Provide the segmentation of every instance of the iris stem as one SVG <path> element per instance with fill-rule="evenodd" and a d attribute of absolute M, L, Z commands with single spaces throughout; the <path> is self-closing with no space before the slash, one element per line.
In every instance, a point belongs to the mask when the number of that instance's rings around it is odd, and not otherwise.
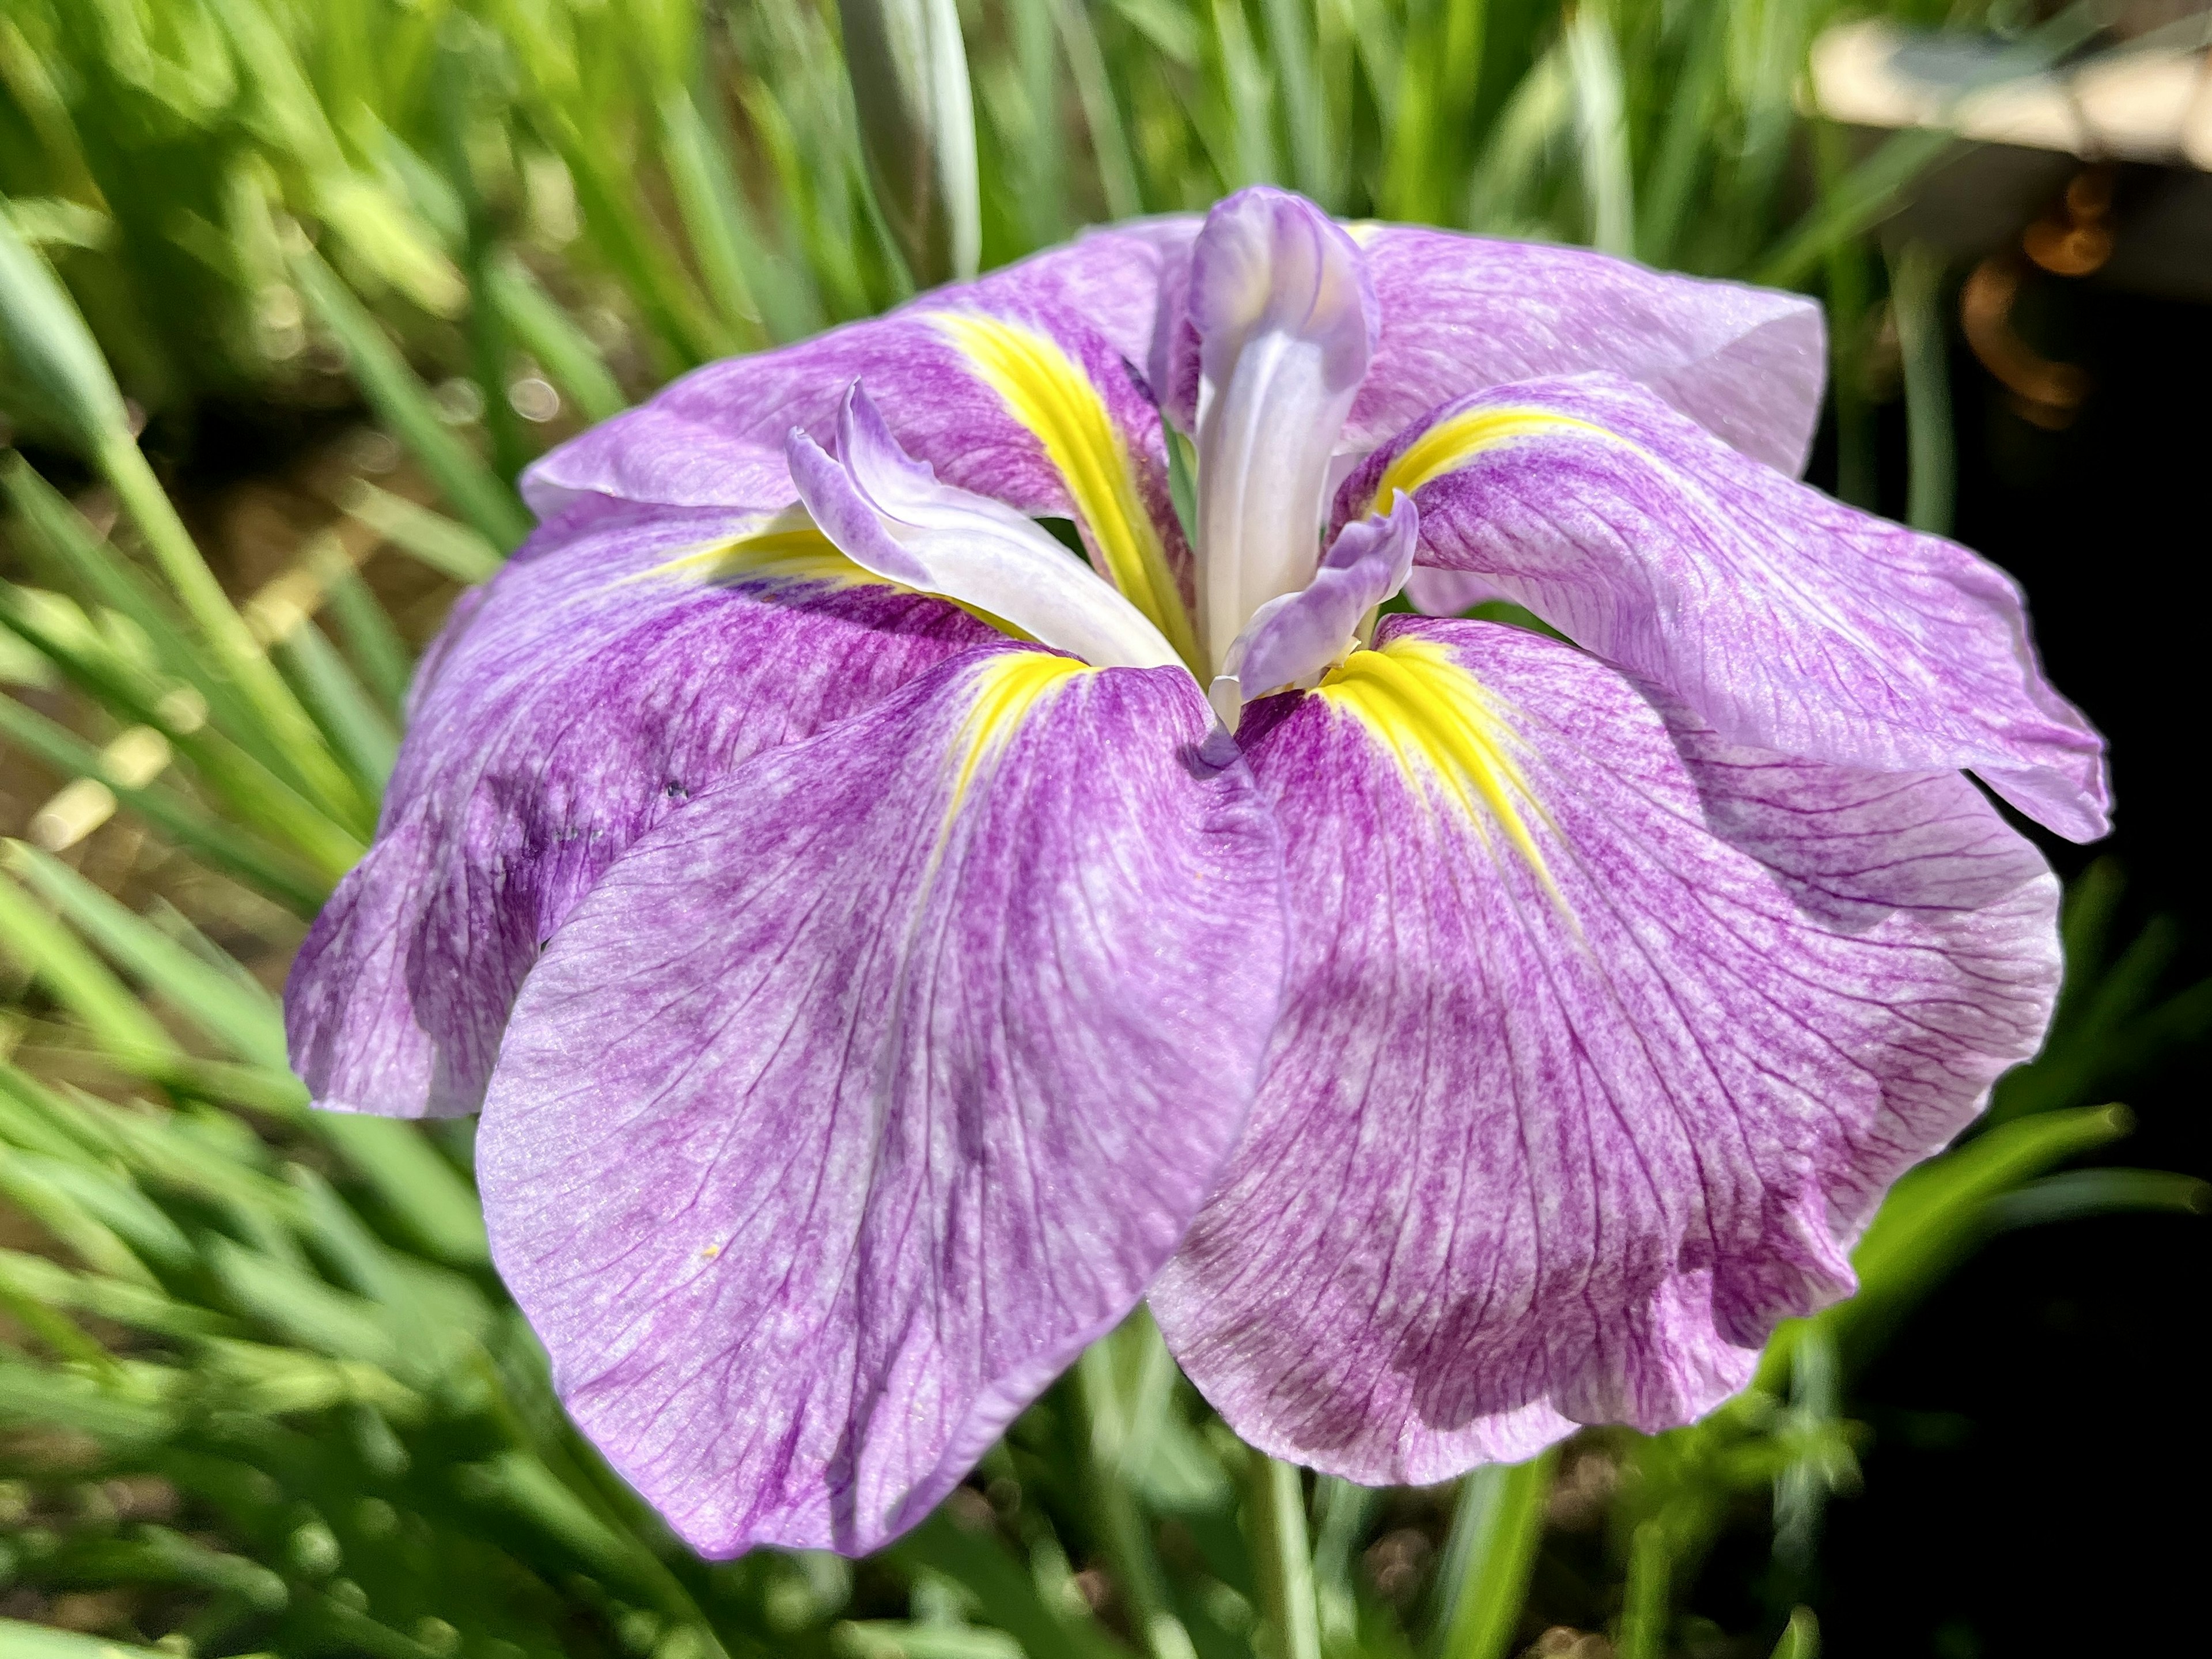
<path fill-rule="evenodd" d="M 1431 1651 L 1443 1659 L 1504 1659 L 1516 1635 L 1539 1541 L 1556 1461 L 1556 1453 L 1547 1452 L 1522 1464 L 1480 1467 L 1462 1479 L 1439 1573 L 1440 1599 Z"/>
<path fill-rule="evenodd" d="M 1907 519 L 1912 528 L 1946 536 L 1952 526 L 1955 469 L 1948 358 L 1948 333 L 1942 306 L 1945 271 L 1942 255 L 1922 243 L 1911 243 L 1897 256 L 1892 266 L 1892 301 L 1901 353 L 1910 463 Z"/>
<path fill-rule="evenodd" d="M 1090 1485 L 1097 1523 L 1114 1576 L 1150 1659 L 1197 1659 L 1192 1640 L 1169 1602 L 1165 1577 L 1153 1550 L 1147 1522 L 1124 1475 L 1131 1438 L 1129 1419 L 1116 1378 L 1110 1337 L 1092 1344 L 1078 1362 L 1077 1382 L 1089 1428 Z M 1144 1328 L 1154 1346 L 1161 1344 L 1157 1330 L 1146 1320 Z"/>
<path fill-rule="evenodd" d="M 1671 1553 L 1663 1522 L 1656 1517 L 1642 1522 L 1632 1535 L 1618 1651 L 1619 1659 L 1660 1659 L 1664 1649 L 1671 1585 Z"/>
<path fill-rule="evenodd" d="M 1320 1659 L 1320 1644 L 1313 1563 L 1309 1542 L 1304 1491 L 1298 1469 L 1254 1450 L 1246 1474 L 1245 1519 L 1266 1624 L 1273 1633 L 1276 1659 Z"/>

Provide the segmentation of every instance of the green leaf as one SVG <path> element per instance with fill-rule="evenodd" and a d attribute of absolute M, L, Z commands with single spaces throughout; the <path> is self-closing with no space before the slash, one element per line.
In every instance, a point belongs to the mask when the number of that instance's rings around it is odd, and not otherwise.
<path fill-rule="evenodd" d="M 282 1070 L 288 1063 L 281 1012 L 273 996 L 217 970 L 56 859 L 20 842 L 0 842 L 0 860 L 8 872 L 52 906 L 112 960 L 178 1009 L 240 1059 Z"/>
<path fill-rule="evenodd" d="M 117 799 L 210 866 L 241 878 L 304 917 L 313 917 L 327 896 L 332 880 L 248 829 L 213 817 L 175 792 L 158 785 L 132 786 L 109 775 L 98 750 L 54 722 L 9 698 L 0 696 L 0 734 L 44 763 L 69 776 L 94 779 L 112 792 Z"/>
<path fill-rule="evenodd" d="M 510 550 L 527 535 L 531 521 L 518 499 L 442 421 L 428 393 L 368 310 L 312 250 L 302 250 L 293 259 L 294 276 L 315 313 L 343 346 L 362 392 L 392 434 L 411 452 L 449 503 L 477 533 L 502 550 Z"/>
<path fill-rule="evenodd" d="M 466 586 L 489 580 L 501 568 L 505 557 L 500 549 L 468 527 L 404 498 L 359 481 L 349 487 L 340 503 L 343 511 L 382 534 L 396 547 L 430 568 Z"/>
<path fill-rule="evenodd" d="M 130 426 L 121 393 L 83 319 L 45 260 L 23 240 L 10 203 L 0 195 L 0 362 L 11 362 L 17 376 L 35 392 L 46 415 L 62 423 L 82 453 L 92 454 L 120 434 L 127 441 Z"/>
<path fill-rule="evenodd" d="M 1557 1455 L 1547 1453 L 1522 1464 L 1484 1466 L 1463 1477 L 1437 1575 L 1440 1598 L 1434 1652 L 1442 1659 L 1505 1659 L 1516 1632 L 1542 1528 Z"/>
<path fill-rule="evenodd" d="M 628 402 L 595 346 L 517 258 L 508 252 L 492 261 L 486 276 L 487 297 L 501 312 L 519 343 L 534 357 L 556 386 L 574 402 L 588 420 L 597 422 L 623 411 Z M 487 549 L 488 553 L 496 565 L 496 554 Z"/>

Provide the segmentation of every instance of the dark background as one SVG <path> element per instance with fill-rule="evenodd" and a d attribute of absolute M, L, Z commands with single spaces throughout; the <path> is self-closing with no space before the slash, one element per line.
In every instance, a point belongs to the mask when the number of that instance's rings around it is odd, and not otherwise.
<path fill-rule="evenodd" d="M 1851 1386 L 1846 1409 L 1872 1431 L 1863 1456 L 1866 1490 L 1831 1510 L 1815 1601 L 1828 1654 L 1937 1656 L 2203 1653 L 2209 1455 L 2199 1333 L 2212 1281 L 2212 1224 L 2196 1216 L 2101 1216 L 2000 1235 L 1948 1279 Z M 2212 872 L 2203 814 L 2212 691 L 2212 307 L 2035 272 L 2017 310 L 2021 332 L 2047 355 L 2086 368 L 2092 390 L 2073 422 L 2057 432 L 2034 425 L 1954 331 L 1950 357 L 1959 470 L 1955 536 L 2012 571 L 2026 585 L 2047 672 L 2111 738 L 2118 811 L 2116 834 L 2091 849 L 2038 837 L 2069 877 L 2100 854 L 2119 858 L 2130 880 L 2115 939 L 2124 943 L 2159 913 L 2179 922 L 2182 945 L 2164 988 L 2176 991 L 2212 973 Z M 2139 1126 L 2104 1155 L 2113 1163 L 2212 1176 L 2206 1115 L 2212 1048 L 2200 1042 L 2124 1091 Z M 1903 515 L 1902 409 L 1882 411 L 1883 511 Z M 1831 482 L 1832 454 L 1821 454 L 1813 476 Z"/>

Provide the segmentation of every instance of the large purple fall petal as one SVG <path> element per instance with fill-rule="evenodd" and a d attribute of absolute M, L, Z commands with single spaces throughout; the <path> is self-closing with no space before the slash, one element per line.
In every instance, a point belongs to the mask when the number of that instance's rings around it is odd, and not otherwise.
<path fill-rule="evenodd" d="M 477 1109 L 521 979 L 574 906 L 630 842 L 763 749 L 802 738 L 870 705 L 928 666 L 1000 635 L 951 605 L 884 586 L 803 532 L 753 542 L 744 553 L 714 552 L 757 521 L 722 514 L 584 507 L 539 534 L 474 603 L 465 600 L 425 662 L 376 843 L 321 912 L 295 965 L 285 999 L 293 1063 L 320 1105 L 390 1115 L 454 1115 Z"/>
<path fill-rule="evenodd" d="M 525 986 L 487 1102 L 478 1165 L 496 1262 L 548 1350 L 566 1407 L 618 1469 L 702 1553 L 724 1557 L 760 1542 L 863 1553 L 922 1517 L 1061 1367 L 1133 1307 L 1203 1200 L 1240 1130 L 1279 995 L 1284 933 L 1275 832 L 1241 763 L 1218 772 L 1196 763 L 1207 709 L 1182 670 L 1098 670 L 1034 652 L 964 655 L 811 743 L 771 752 L 640 840 L 578 909 Z"/>
<path fill-rule="evenodd" d="M 1727 744 L 1674 702 L 1567 646 L 1500 625 L 1395 619 L 1316 693 L 1255 706 L 1242 739 L 1285 832 L 1294 933 L 1289 996 L 1250 1127 L 1228 1176 L 1152 1297 L 1165 1334 L 1188 1374 L 1242 1436 L 1270 1452 L 1365 1482 L 1435 1482 L 1481 1461 L 1519 1459 L 1581 1422 L 1626 1421 L 1650 1431 L 1689 1420 L 1742 1385 L 1770 1329 L 1851 1289 L 1846 1251 L 1895 1176 L 1958 1133 L 2001 1072 L 2037 1048 L 2057 983 L 2054 878 L 1961 776 L 1856 772 Z"/>
<path fill-rule="evenodd" d="M 1592 374 L 1507 386 L 1445 404 L 1367 462 L 1339 494 L 1340 520 L 1367 513 L 1392 489 L 1411 490 L 1422 517 L 1421 565 L 1472 574 L 1486 590 L 1523 605 L 1586 648 L 1665 687 L 1730 739 L 1842 764 L 1885 770 L 1971 769 L 2021 811 L 2069 838 L 2092 841 L 2109 830 L 2102 739 L 2041 676 L 2018 586 L 1966 548 L 1859 512 L 1738 453 L 1633 383 Z"/>

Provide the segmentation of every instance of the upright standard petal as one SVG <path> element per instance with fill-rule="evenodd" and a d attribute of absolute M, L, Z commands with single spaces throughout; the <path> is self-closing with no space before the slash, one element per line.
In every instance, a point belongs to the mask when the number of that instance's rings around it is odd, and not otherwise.
<path fill-rule="evenodd" d="M 1826 358 L 1821 309 L 1802 295 L 1662 272 L 1589 250 L 1487 238 L 1406 225 L 1361 223 L 1347 227 L 1366 260 L 1380 325 L 1372 361 L 1338 444 L 1354 455 L 1374 449 L 1435 404 L 1504 382 L 1589 371 L 1613 372 L 1635 380 L 1741 451 L 1792 475 L 1802 470 L 1817 424 Z M 1199 380 L 1196 339 L 1184 316 L 1190 281 L 1190 256 L 1164 243 L 1147 374 L 1171 422 L 1193 428 Z"/>
<path fill-rule="evenodd" d="M 1677 703 L 1565 645 L 1500 625 L 1388 619 L 1377 650 L 1358 652 L 1315 693 L 1254 706 L 1241 738 L 1285 832 L 1294 942 L 1288 994 L 1251 1124 L 1231 1168 L 1152 1300 L 1177 1358 L 1235 1429 L 1265 1450 L 1362 1481 L 1435 1482 L 1482 1461 L 1518 1459 L 1581 1422 L 1626 1421 L 1650 1431 L 1689 1420 L 1743 1384 L 1771 1327 L 1850 1291 L 1849 1248 L 1894 1177 L 1958 1133 L 2002 1071 L 2037 1048 L 2057 984 L 2055 879 L 1961 776 L 1856 772 L 1727 744 Z"/>
<path fill-rule="evenodd" d="M 578 910 L 526 985 L 487 1104 L 478 1164 L 497 1266 L 548 1348 L 566 1407 L 621 1473 L 703 1553 L 724 1557 L 760 1542 L 863 1553 L 922 1517 L 1062 1366 L 1130 1310 L 1207 1194 L 1241 1127 L 1279 996 L 1285 933 L 1275 832 L 1241 762 L 1217 772 L 1194 763 L 1207 711 L 1182 671 L 1096 670 L 1039 653 L 964 655 L 811 743 L 771 752 L 640 841 Z"/>
<path fill-rule="evenodd" d="M 985 611 L 1033 639 L 1101 666 L 1157 667 L 1182 661 L 1176 647 L 1130 600 L 1076 559 L 1036 523 L 996 501 L 939 483 L 931 467 L 904 453 L 860 384 L 854 383 L 839 418 L 837 457 L 833 459 L 804 433 L 794 429 L 788 441 L 793 483 L 813 520 L 848 557 L 884 579 Z"/>
<path fill-rule="evenodd" d="M 1744 457 L 1631 382 L 1593 374 L 1503 387 L 1443 405 L 1368 461 L 1340 493 L 1339 516 L 1364 514 L 1400 490 L 1412 492 L 1422 515 L 1422 564 L 1473 574 L 1492 592 L 1522 604 L 1585 647 L 1664 687 L 1729 739 L 1844 765 L 1893 771 L 1971 769 L 2014 805 L 2065 836 L 2092 841 L 2110 829 L 2102 740 L 2039 672 L 2019 589 L 2005 574 L 1961 546 L 1859 512 Z"/>
<path fill-rule="evenodd" d="M 1246 622 L 1262 604 L 1304 587 L 1315 572 L 1332 453 L 1369 360 L 1376 325 L 1374 301 L 1358 248 L 1340 228 L 1302 198 L 1264 186 L 1243 191 L 1216 206 L 1194 244 L 1187 303 L 1201 376 L 1195 420 L 1198 453 L 1197 538 L 1203 553 L 1199 580 L 1199 629 L 1209 662 L 1219 665 Z"/>
<path fill-rule="evenodd" d="M 419 673 L 409 726 L 376 842 L 320 914 L 294 967 L 285 999 L 293 1063 L 322 1106 L 392 1115 L 453 1115 L 477 1109 L 521 981 L 573 907 L 629 843 L 763 749 L 805 737 L 869 705 L 945 657 L 1000 636 L 944 601 L 896 590 L 843 559 L 811 528 L 763 528 L 757 517 L 583 507 L 540 533 L 479 597 L 464 599 Z"/>

